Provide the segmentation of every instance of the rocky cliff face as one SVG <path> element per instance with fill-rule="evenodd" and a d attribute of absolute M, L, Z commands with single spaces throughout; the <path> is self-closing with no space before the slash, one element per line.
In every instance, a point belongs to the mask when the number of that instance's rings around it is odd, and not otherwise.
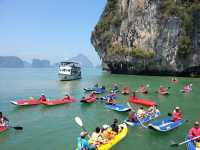
<path fill-rule="evenodd" d="M 182 75 L 200 75 L 200 6 L 195 4 L 193 7 L 193 2 L 184 3 L 180 0 L 165 0 L 167 1 L 159 0 L 108 0 L 104 11 L 92 34 L 91 41 L 97 52 L 102 60 L 103 69 L 111 71 L 113 73 L 140 74 L 165 75 L 173 74 Z M 184 14 L 184 9 L 188 9 L 186 11 Z M 184 6 L 188 4 L 188 8 Z"/>
<path fill-rule="evenodd" d="M 15 56 L 0 56 L 0 68 L 23 68 L 24 66 L 24 65 L 23 61 L 19 58 Z"/>

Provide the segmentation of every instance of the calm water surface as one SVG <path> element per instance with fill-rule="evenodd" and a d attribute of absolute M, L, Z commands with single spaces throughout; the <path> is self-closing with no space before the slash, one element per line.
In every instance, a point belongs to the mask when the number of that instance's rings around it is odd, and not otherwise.
<path fill-rule="evenodd" d="M 99 69 L 83 69 L 83 77 L 81 80 L 66 82 L 62 82 L 58 81 L 57 72 L 56 68 L 40 69 L 34 69 L 28 68 L 26 69 L 0 69 L 0 109 L 10 120 L 10 125 L 20 125 L 24 127 L 24 131 L 15 131 L 14 129 L 10 129 L 0 135 L 0 150 L 74 150 L 76 145 L 76 139 L 81 130 L 74 122 L 74 117 L 78 115 L 83 119 L 85 126 L 91 133 L 96 126 L 104 124 L 111 124 L 113 118 L 118 118 L 121 122 L 127 117 L 127 113 L 120 113 L 105 109 L 102 102 L 97 102 L 92 104 L 86 105 L 80 103 L 79 99 L 84 95 L 83 88 L 92 86 L 97 83 L 110 87 L 111 87 L 112 83 L 118 83 L 121 87 L 128 86 L 132 89 L 136 90 L 141 83 L 150 85 L 150 93 L 146 95 L 139 94 L 138 97 L 151 99 L 157 102 L 162 113 L 161 117 L 164 117 L 177 105 L 181 107 L 184 117 L 190 121 L 170 132 L 166 133 L 160 133 L 139 127 L 129 127 L 129 131 L 127 137 L 117 145 L 112 148 L 112 150 L 126 150 L 130 149 L 141 150 L 183 150 L 187 148 L 185 146 L 174 148 L 168 146 L 174 141 L 183 141 L 187 131 L 192 125 L 194 120 L 200 120 L 200 98 L 199 94 L 200 90 L 200 80 L 197 78 L 179 78 L 178 84 L 174 85 L 170 83 L 170 77 L 133 76 L 131 75 L 113 75 L 103 72 Z M 9 103 L 9 101 L 19 99 L 33 97 L 38 98 L 43 91 L 49 99 L 61 98 L 67 93 L 73 96 L 77 99 L 76 103 L 69 104 L 51 107 L 40 106 L 22 107 L 17 107 Z M 160 84 L 170 88 L 170 96 L 159 96 L 155 93 L 155 89 L 159 87 Z M 184 94 L 180 93 L 181 87 L 187 83 L 193 83 L 193 91 L 189 94 Z M 128 97 L 124 96 L 119 96 L 117 100 L 118 102 L 126 104 Z"/>

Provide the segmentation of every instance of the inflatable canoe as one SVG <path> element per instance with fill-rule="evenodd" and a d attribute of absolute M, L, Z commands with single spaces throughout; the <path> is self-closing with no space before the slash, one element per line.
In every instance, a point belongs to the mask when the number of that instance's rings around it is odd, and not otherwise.
<path fill-rule="evenodd" d="M 115 94 L 112 94 L 108 95 L 100 97 L 101 100 L 107 100 L 109 98 L 116 99 L 117 97 L 117 95 Z"/>
<path fill-rule="evenodd" d="M 100 94 L 105 92 L 105 88 L 99 87 L 94 87 L 92 88 L 84 88 L 85 92 L 95 92 L 96 94 Z"/>
<path fill-rule="evenodd" d="M 86 98 L 82 98 L 80 101 L 80 102 L 85 103 L 92 103 L 96 101 L 96 97 L 84 97 Z"/>
<path fill-rule="evenodd" d="M 130 97 L 129 100 L 129 102 L 142 105 L 149 106 L 156 106 L 157 105 L 156 102 L 155 102 L 151 100 L 142 99 L 141 97 L 141 99 L 134 97 Z"/>
<path fill-rule="evenodd" d="M 125 138 L 128 132 L 128 129 L 126 124 L 124 123 L 119 125 L 120 132 L 116 135 L 115 136 L 114 138 L 107 142 L 109 143 L 105 144 L 99 145 L 97 147 L 97 150 L 108 150 L 112 148 L 112 147 L 118 143 L 123 139 Z M 92 142 L 90 139 L 89 142 L 90 143 L 92 144 Z M 111 130 L 109 127 L 107 130 Z"/>
<path fill-rule="evenodd" d="M 140 122 L 139 121 L 135 122 L 133 122 L 126 120 L 124 122 L 129 125 L 132 126 L 138 126 L 142 124 L 140 123 L 145 123 L 148 122 L 153 119 L 158 118 L 156 117 L 160 116 L 160 111 L 158 110 L 157 109 L 155 113 L 148 116 L 143 117 L 145 118 L 140 119 Z"/>
<path fill-rule="evenodd" d="M 4 126 L 0 126 L 0 133 L 1 133 L 7 130 L 8 128 Z"/>
<path fill-rule="evenodd" d="M 61 99 L 51 100 L 47 101 L 49 100 L 45 101 L 41 101 L 41 104 L 48 106 L 60 105 L 61 104 L 71 103 L 75 101 L 75 99 L 71 97 L 68 99 L 65 98 Z"/>
<path fill-rule="evenodd" d="M 164 91 L 164 92 L 159 91 L 157 92 L 161 95 L 169 95 L 169 92 L 168 91 Z"/>
<path fill-rule="evenodd" d="M 36 99 L 31 99 L 27 100 L 23 100 L 11 101 L 10 102 L 15 105 L 22 106 L 36 105 L 40 104 L 40 101 Z"/>
<path fill-rule="evenodd" d="M 163 118 L 159 120 L 153 122 L 149 124 L 149 128 L 156 130 L 156 131 L 165 132 L 172 130 L 180 126 L 184 123 L 184 120 L 179 120 L 175 122 L 170 121 L 171 117 L 165 117 L 167 118 Z"/>
<path fill-rule="evenodd" d="M 106 104 L 105 107 L 106 108 L 110 109 L 121 112 L 129 111 L 132 109 L 130 108 L 129 107 L 122 104 L 116 104 L 110 105 Z"/>
<path fill-rule="evenodd" d="M 187 150 L 200 150 L 200 147 L 197 147 L 194 142 L 195 141 L 191 141 L 187 143 L 186 144 Z M 186 138 L 186 140 L 189 140 L 189 138 Z M 200 144 L 199 142 L 198 146 Z"/>

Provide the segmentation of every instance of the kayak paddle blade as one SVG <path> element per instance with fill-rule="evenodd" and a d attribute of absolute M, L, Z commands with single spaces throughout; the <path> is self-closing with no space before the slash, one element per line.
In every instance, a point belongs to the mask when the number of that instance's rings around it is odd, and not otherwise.
<path fill-rule="evenodd" d="M 169 145 L 172 147 L 178 147 L 180 145 L 177 143 Z"/>
<path fill-rule="evenodd" d="M 11 127 L 14 128 L 16 130 L 23 130 L 23 127 L 17 126 L 15 127 Z"/>
<path fill-rule="evenodd" d="M 75 122 L 81 127 L 83 127 L 83 123 L 80 117 L 76 116 L 75 118 Z"/>

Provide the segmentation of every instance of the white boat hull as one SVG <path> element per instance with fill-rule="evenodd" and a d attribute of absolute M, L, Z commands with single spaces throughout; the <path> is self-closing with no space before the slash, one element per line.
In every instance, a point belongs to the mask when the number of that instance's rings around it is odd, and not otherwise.
<path fill-rule="evenodd" d="M 74 80 L 81 79 L 81 75 L 79 74 L 73 75 L 59 74 L 59 80 L 62 81 L 67 81 Z"/>

